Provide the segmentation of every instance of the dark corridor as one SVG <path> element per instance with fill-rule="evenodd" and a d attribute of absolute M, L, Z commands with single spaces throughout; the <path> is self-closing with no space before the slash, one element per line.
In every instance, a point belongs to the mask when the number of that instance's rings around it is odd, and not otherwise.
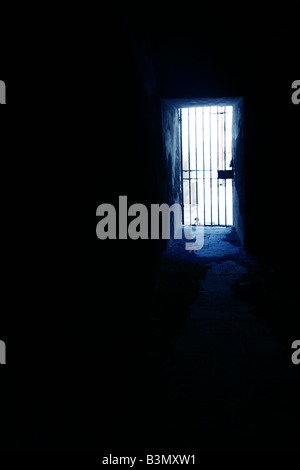
<path fill-rule="evenodd" d="M 166 6 L 132 2 L 112 3 L 99 12 L 89 9 L 56 14 L 48 29 L 43 21 L 31 29 L 25 20 L 14 52 L 2 55 L 0 79 L 7 84 L 7 102 L 16 103 L 13 113 L 1 112 L 2 199 L 4 278 L 0 336 L 7 348 L 7 363 L 1 370 L 1 412 L 0 447 L 6 450 L 65 450 L 84 450 L 99 455 L 144 453 L 196 453 L 200 450 L 298 450 L 300 366 L 292 363 L 292 343 L 300 338 L 299 291 L 298 281 L 299 253 L 295 218 L 299 204 L 298 173 L 300 106 L 292 102 L 292 84 L 297 78 L 299 32 L 296 23 L 297 13 L 280 4 L 273 4 L 271 13 L 255 3 L 239 5 L 198 3 L 193 7 L 166 2 Z M 207 107 L 232 107 L 232 161 L 225 161 L 223 167 L 209 169 L 207 191 L 201 185 L 206 176 L 193 180 L 193 173 L 206 168 L 181 168 L 178 109 Z M 200 250 L 185 250 L 184 240 L 151 236 L 151 205 L 182 204 L 183 169 L 189 172 L 188 182 L 201 200 L 213 199 L 213 187 L 220 191 L 232 180 L 232 225 L 210 205 L 205 212 L 204 245 Z M 109 236 L 98 237 L 96 229 L 102 216 L 107 218 Z M 106 215 L 95 215 L 101 204 L 111 205 Z M 128 198 L 125 211 L 119 206 L 120 196 Z M 145 211 L 138 224 L 135 218 L 140 207 Z M 204 217 L 201 211 L 194 218 Z"/>
<path fill-rule="evenodd" d="M 174 449 L 223 450 L 271 450 L 296 448 L 298 438 L 295 432 L 298 420 L 299 370 L 292 364 L 290 338 L 300 323 L 293 323 L 290 315 L 283 320 L 280 315 L 281 310 L 295 311 L 297 305 L 290 296 L 279 271 L 271 266 L 264 265 L 242 248 L 236 232 L 233 228 L 206 227 L 204 247 L 193 254 L 185 252 L 183 241 L 178 241 L 166 251 L 163 257 L 161 273 L 156 294 L 155 317 L 151 318 L 151 330 L 149 353 L 159 371 L 156 393 L 152 398 L 150 407 L 153 426 L 148 428 L 147 441 L 162 449 L 167 445 Z M 155 428 L 155 421 L 160 423 L 159 429 Z"/>

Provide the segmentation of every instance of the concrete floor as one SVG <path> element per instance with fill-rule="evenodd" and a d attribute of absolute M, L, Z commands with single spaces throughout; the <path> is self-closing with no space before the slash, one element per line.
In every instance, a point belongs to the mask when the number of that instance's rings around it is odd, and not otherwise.
<path fill-rule="evenodd" d="M 187 296 L 188 310 L 185 318 L 173 337 L 161 365 L 161 379 L 159 395 L 164 419 L 160 418 L 161 428 L 161 444 L 164 449 L 167 435 L 175 448 L 226 450 L 240 450 L 297 449 L 296 431 L 299 421 L 298 407 L 300 368 L 292 364 L 290 346 L 295 337 L 285 341 L 271 328 L 268 318 L 278 300 L 278 291 L 270 281 L 277 272 L 271 267 L 265 267 L 242 249 L 233 228 L 206 227 L 204 248 L 192 254 L 184 251 L 183 240 L 177 240 L 165 255 L 175 262 L 167 265 L 169 283 L 176 282 L 176 259 L 189 261 L 189 256 L 194 267 L 198 265 L 202 267 L 201 275 L 197 281 L 198 287 L 192 296 L 185 286 L 195 284 L 195 270 L 190 276 L 187 268 L 184 275 L 186 284 L 180 295 Z M 175 303 L 169 307 L 168 317 L 171 318 Z M 182 272 L 177 272 L 178 276 L 182 278 Z M 179 312 L 174 310 L 175 317 Z"/>

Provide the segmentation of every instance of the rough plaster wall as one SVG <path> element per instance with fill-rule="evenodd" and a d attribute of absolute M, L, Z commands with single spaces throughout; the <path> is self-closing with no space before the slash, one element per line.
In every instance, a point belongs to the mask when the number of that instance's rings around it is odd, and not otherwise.
<path fill-rule="evenodd" d="M 181 170 L 179 146 L 179 128 L 178 111 L 174 106 L 167 104 L 162 104 L 162 128 L 164 148 L 164 155 L 166 164 L 168 179 L 168 202 L 170 205 L 174 203 L 180 203 L 180 192 Z"/>
<path fill-rule="evenodd" d="M 166 191 L 165 200 L 170 206 L 175 203 L 181 204 L 181 162 L 179 144 L 179 125 L 178 112 L 177 108 L 167 103 L 162 102 L 162 125 L 163 147 L 165 166 L 165 174 L 167 178 L 165 182 Z M 173 222 L 173 218 L 171 218 L 170 233 L 171 237 L 169 242 L 172 243 L 173 237 L 173 230 L 174 226 Z"/>

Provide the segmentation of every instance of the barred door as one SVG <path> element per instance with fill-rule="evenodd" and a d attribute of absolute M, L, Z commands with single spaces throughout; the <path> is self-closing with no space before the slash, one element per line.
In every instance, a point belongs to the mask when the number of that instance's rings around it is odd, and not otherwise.
<path fill-rule="evenodd" d="M 203 107 L 180 108 L 179 113 L 181 142 L 182 186 L 183 222 L 186 225 L 216 225 L 225 226 L 233 224 L 232 196 L 232 180 L 233 176 L 232 163 L 232 126 L 233 106 L 206 106 Z"/>

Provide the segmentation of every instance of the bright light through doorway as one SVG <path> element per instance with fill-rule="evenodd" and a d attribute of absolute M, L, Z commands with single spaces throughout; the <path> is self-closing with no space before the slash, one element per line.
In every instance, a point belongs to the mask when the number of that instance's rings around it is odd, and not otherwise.
<path fill-rule="evenodd" d="M 185 225 L 216 225 L 227 226 L 233 224 L 232 192 L 232 177 L 233 173 L 232 162 L 232 126 L 233 106 L 206 106 L 202 107 L 179 108 L 179 114 L 181 121 L 182 174 L 183 209 Z"/>

